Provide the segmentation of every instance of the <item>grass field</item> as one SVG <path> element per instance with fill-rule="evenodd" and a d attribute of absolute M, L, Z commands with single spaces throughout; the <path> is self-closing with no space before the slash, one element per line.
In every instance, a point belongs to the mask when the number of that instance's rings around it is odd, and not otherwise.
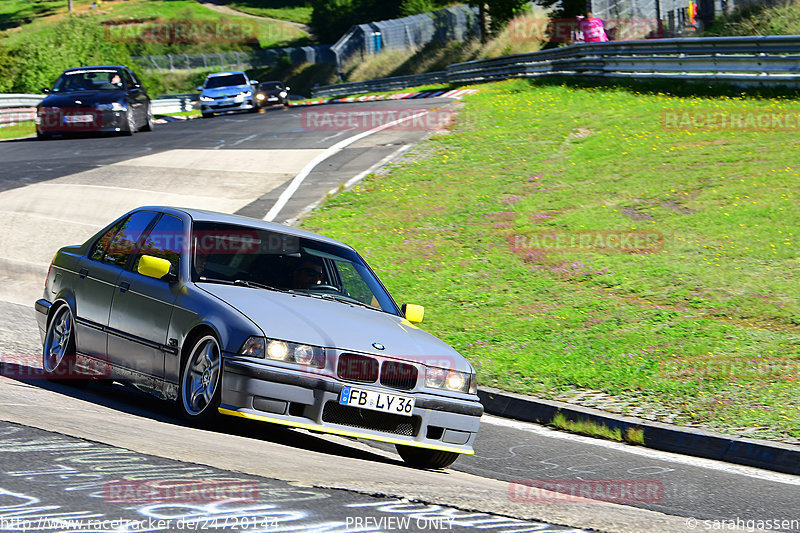
<path fill-rule="evenodd" d="M 304 0 L 234 0 L 226 3 L 231 7 L 240 11 L 255 15 L 306 24 L 309 24 L 311 20 L 312 8 L 309 3 Z"/>
<path fill-rule="evenodd" d="M 302 227 L 341 239 L 361 250 L 399 301 L 426 305 L 426 328 L 455 346 L 477 366 L 480 384 L 550 398 L 564 398 L 582 391 L 597 391 L 613 398 L 616 410 L 684 424 L 693 424 L 764 438 L 800 439 L 800 307 L 798 236 L 800 217 L 797 162 L 800 104 L 790 99 L 736 97 L 683 97 L 618 88 L 584 88 L 511 81 L 481 86 L 478 94 L 468 97 L 451 134 L 439 134 L 415 149 L 417 156 L 383 176 L 370 176 L 359 186 L 330 200 L 304 222 Z M 782 122 L 757 122 L 780 113 Z"/>
<path fill-rule="evenodd" d="M 0 140 L 6 140 L 30 136 L 36 133 L 35 125 L 33 121 L 25 122 L 0 128 Z"/>
<path fill-rule="evenodd" d="M 220 29 L 201 27 L 196 31 L 203 37 L 200 43 L 185 43 L 184 40 L 194 40 L 194 34 L 186 39 L 178 38 L 174 42 L 164 43 L 157 41 L 150 43 L 148 53 L 160 54 L 164 44 L 172 44 L 171 53 L 177 45 L 185 53 L 224 51 L 238 48 L 284 46 L 307 41 L 307 35 L 293 26 L 279 22 L 235 16 L 226 16 L 206 8 L 194 0 L 107 0 L 100 2 L 97 7 L 91 8 L 92 0 L 74 0 L 74 11 L 79 14 L 93 15 L 99 23 L 111 21 L 119 23 L 138 23 L 144 26 L 164 23 L 168 21 L 192 21 L 198 23 L 209 21 L 228 24 Z M 53 23 L 66 15 L 66 1 L 47 1 L 31 2 L 27 0 L 8 0 L 0 3 L 0 30 L 7 30 L 0 35 L 7 46 L 13 46 L 23 36 L 50 31 Z M 110 26 L 110 35 L 115 38 L 125 38 L 133 33 L 114 32 L 114 27 Z M 257 43 L 237 42 L 240 35 L 257 38 Z M 167 30 L 160 25 L 153 31 L 156 36 L 165 35 Z"/>

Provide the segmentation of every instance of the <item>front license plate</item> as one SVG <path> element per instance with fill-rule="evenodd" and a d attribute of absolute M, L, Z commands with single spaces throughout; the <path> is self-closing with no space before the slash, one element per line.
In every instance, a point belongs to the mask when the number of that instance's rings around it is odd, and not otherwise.
<path fill-rule="evenodd" d="M 68 115 L 63 117 L 65 123 L 84 123 L 91 122 L 95 119 L 93 115 Z"/>
<path fill-rule="evenodd" d="M 343 389 L 339 399 L 340 404 L 372 410 L 408 416 L 411 416 L 414 406 L 414 398 L 366 389 L 357 388 L 346 385 Z"/>

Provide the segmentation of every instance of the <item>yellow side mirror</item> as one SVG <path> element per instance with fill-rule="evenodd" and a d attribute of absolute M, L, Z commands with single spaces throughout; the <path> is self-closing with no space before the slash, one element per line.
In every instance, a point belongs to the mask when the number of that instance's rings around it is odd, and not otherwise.
<path fill-rule="evenodd" d="M 137 271 L 141 274 L 153 278 L 160 279 L 169 273 L 171 268 L 171 264 L 168 260 L 147 255 L 142 255 L 139 261 Z"/>
<path fill-rule="evenodd" d="M 412 304 L 405 304 L 402 306 L 402 310 L 407 320 L 412 323 L 420 323 L 423 321 L 424 313 L 424 307 L 420 305 Z"/>

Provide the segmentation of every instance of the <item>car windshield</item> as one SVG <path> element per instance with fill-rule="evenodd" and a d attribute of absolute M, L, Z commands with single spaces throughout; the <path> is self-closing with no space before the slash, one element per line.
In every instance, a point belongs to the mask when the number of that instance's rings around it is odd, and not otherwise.
<path fill-rule="evenodd" d="M 120 90 L 124 88 L 123 79 L 121 72 L 113 69 L 96 69 L 86 70 L 85 69 L 65 72 L 57 80 L 53 88 L 53 92 L 92 91 L 109 91 Z"/>
<path fill-rule="evenodd" d="M 265 91 L 274 90 L 278 90 L 283 88 L 282 84 L 279 82 L 266 82 L 260 85 L 260 90 Z"/>
<path fill-rule="evenodd" d="M 215 88 L 231 86 L 246 85 L 247 81 L 243 74 L 230 74 L 232 75 L 216 76 L 206 79 L 205 88 Z"/>
<path fill-rule="evenodd" d="M 251 227 L 217 223 L 199 222 L 194 224 L 192 237 L 193 269 L 193 281 L 232 283 L 300 294 L 367 306 L 393 314 L 398 314 L 396 305 L 377 278 L 359 255 L 349 248 L 319 241 Z"/>

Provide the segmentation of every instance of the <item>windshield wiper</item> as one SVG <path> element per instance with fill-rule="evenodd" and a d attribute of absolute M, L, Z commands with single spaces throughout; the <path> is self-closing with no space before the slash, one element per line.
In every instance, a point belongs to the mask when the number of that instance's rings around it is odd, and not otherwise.
<path fill-rule="evenodd" d="M 232 282 L 233 285 L 250 287 L 251 288 L 258 288 L 280 292 L 293 292 L 293 291 L 286 289 L 279 288 L 265 284 L 253 281 L 247 280 L 238 279 Z"/>
<path fill-rule="evenodd" d="M 320 294 L 321 297 L 325 299 L 330 299 L 344 303 L 358 305 L 369 309 L 376 310 L 375 307 L 350 297 L 342 295 L 338 295 L 326 293 L 327 294 Z"/>

